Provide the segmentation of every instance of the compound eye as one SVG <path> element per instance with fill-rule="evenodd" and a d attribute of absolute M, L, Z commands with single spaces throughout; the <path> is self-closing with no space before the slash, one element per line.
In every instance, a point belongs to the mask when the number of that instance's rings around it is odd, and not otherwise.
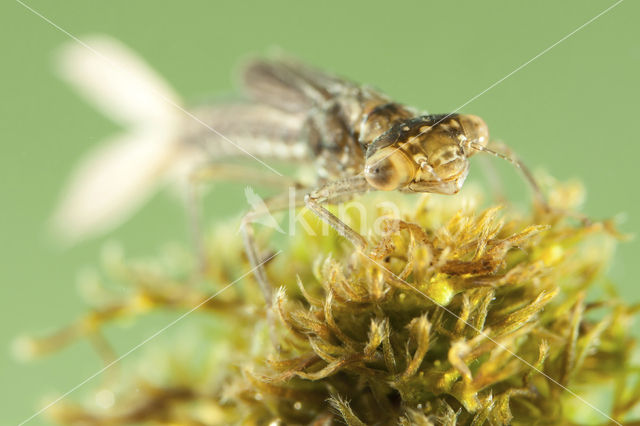
<path fill-rule="evenodd" d="M 388 147 L 382 149 L 367 159 L 364 172 L 367 182 L 373 187 L 379 190 L 388 191 L 394 190 L 409 183 L 413 179 L 415 172 L 415 164 L 406 157 L 403 152 L 393 147 Z"/>

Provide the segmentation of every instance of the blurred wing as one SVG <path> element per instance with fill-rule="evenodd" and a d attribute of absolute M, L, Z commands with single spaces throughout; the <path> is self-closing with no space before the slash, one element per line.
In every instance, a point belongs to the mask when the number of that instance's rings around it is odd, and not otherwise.
<path fill-rule="evenodd" d="M 277 59 L 275 60 L 257 60 L 249 63 L 244 72 L 243 82 L 248 95 L 254 100 L 272 105 L 284 110 L 294 112 L 304 111 L 321 104 L 346 88 L 356 87 L 354 83 L 350 82 L 288 59 Z"/>
<path fill-rule="evenodd" d="M 120 42 L 105 36 L 95 36 L 83 39 L 82 44 L 75 42 L 69 43 L 62 49 L 57 58 L 57 64 L 60 75 L 92 103 L 96 105 L 108 116 L 120 123 L 137 125 L 145 123 L 155 124 L 174 119 L 178 112 L 176 108 L 180 103 L 179 98 L 163 79 L 155 72 L 138 56 Z"/>
<path fill-rule="evenodd" d="M 54 215 L 53 224 L 60 237 L 69 242 L 76 242 L 84 238 L 97 235 L 116 226 L 125 220 L 150 197 L 164 180 L 179 157 L 179 138 L 182 132 L 182 114 L 180 110 L 178 97 L 159 75 L 134 53 L 120 42 L 105 36 L 96 36 L 66 45 L 57 57 L 58 68 L 63 78 L 108 116 L 125 125 L 129 130 L 124 134 L 105 141 L 86 156 L 75 170 Z"/>
<path fill-rule="evenodd" d="M 60 236 L 69 243 L 74 243 L 80 239 L 109 230 L 126 219 L 153 194 L 163 180 L 167 164 L 171 162 L 174 156 L 172 150 L 158 149 L 158 140 L 165 136 L 152 129 L 141 129 L 106 141 L 87 155 L 71 176 L 70 183 L 53 218 L 54 228 Z"/>

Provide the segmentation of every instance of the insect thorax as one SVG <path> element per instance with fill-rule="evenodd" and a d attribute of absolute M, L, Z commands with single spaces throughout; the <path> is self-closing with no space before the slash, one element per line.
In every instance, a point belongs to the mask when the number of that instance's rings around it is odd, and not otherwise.
<path fill-rule="evenodd" d="M 376 93 L 363 89 L 353 93 L 345 94 L 337 97 L 322 108 L 311 112 L 307 121 L 310 147 L 315 156 L 320 180 L 342 177 L 346 175 L 354 175 L 362 172 L 368 147 L 374 140 L 398 123 L 408 119 L 415 115 L 414 111 L 400 104 L 394 103 Z"/>

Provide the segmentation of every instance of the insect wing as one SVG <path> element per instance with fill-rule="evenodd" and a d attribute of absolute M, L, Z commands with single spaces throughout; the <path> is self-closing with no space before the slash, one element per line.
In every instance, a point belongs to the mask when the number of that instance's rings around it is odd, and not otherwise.
<path fill-rule="evenodd" d="M 246 67 L 243 78 L 245 88 L 249 96 L 257 101 L 271 104 L 281 109 L 294 112 L 305 111 L 317 106 L 330 99 L 344 89 L 358 87 L 353 83 L 333 76 L 294 61 L 285 59 L 275 60 L 257 60 L 252 62 Z"/>

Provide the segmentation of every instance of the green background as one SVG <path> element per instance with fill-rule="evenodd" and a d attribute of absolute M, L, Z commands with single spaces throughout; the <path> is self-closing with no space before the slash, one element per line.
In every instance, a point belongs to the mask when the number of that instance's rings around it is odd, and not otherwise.
<path fill-rule="evenodd" d="M 434 112 L 450 112 L 611 5 L 612 1 L 560 1 L 317 2 L 109 1 L 28 1 L 29 5 L 75 36 L 105 33 L 120 39 L 137 51 L 188 100 L 204 99 L 233 91 L 232 71 L 240 58 L 263 53 L 276 46 L 308 62 L 380 88 L 397 100 Z M 69 171 L 86 150 L 118 129 L 55 77 L 51 64 L 55 50 L 70 38 L 14 0 L 1 5 L 0 127 L 1 253 L 0 424 L 16 424 L 34 413 L 43 396 L 67 391 L 103 366 L 85 341 L 54 355 L 28 364 L 17 363 L 10 354 L 11 341 L 18 335 L 55 329 L 81 314 L 85 308 L 75 285 L 77 272 L 96 263 L 107 240 L 119 240 L 131 256 L 153 254 L 160 245 L 173 241 L 186 241 L 186 223 L 180 206 L 165 193 L 154 198 L 141 213 L 106 238 L 93 240 L 63 252 L 47 236 L 46 222 Z M 640 224 L 640 204 L 637 187 L 640 164 L 639 123 L 640 30 L 638 1 L 626 1 L 466 106 L 463 111 L 480 115 L 488 122 L 493 136 L 507 142 L 533 168 L 543 168 L 560 179 L 580 178 L 588 189 L 585 213 L 597 218 L 621 214 L 623 231 L 636 233 Z M 640 292 L 631 269 L 640 254 L 637 241 L 620 245 L 610 275 L 626 298 L 640 301 Z M 109 330 L 121 354 L 176 316 L 154 317 L 133 327 Z M 208 211 L 213 218 L 237 216 L 244 206 L 240 185 L 213 192 L 217 200 Z M 512 194 L 526 194 L 527 189 L 515 172 L 505 165 L 496 164 Z M 76 398 L 101 382 L 98 377 L 74 393 Z M 179 326 L 158 339 L 168 339 L 180 331 Z M 29 424 L 45 423 L 42 415 Z M 483 173 L 476 165 L 471 174 Z"/>

